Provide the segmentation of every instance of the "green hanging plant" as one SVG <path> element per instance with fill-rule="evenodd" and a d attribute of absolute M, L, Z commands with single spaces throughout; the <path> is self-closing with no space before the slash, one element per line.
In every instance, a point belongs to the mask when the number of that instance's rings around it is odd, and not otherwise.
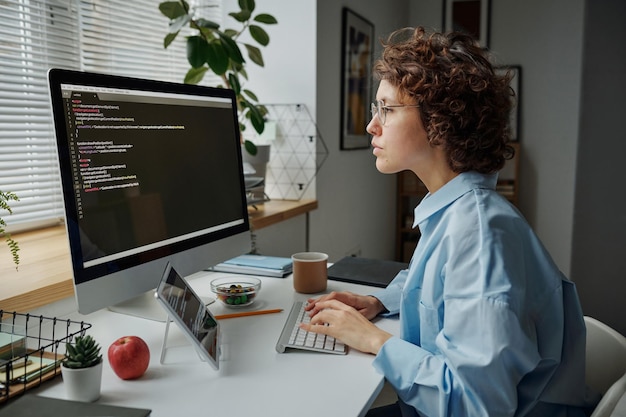
<path fill-rule="evenodd" d="M 243 86 L 242 79 L 248 80 L 246 69 L 247 62 L 243 55 L 239 45 L 244 45 L 249 60 L 262 67 L 265 65 L 260 47 L 268 46 L 270 37 L 260 24 L 276 24 L 277 20 L 272 15 L 265 13 L 253 14 L 255 7 L 255 0 L 238 0 L 240 11 L 228 14 L 243 26 L 239 29 L 221 29 L 219 24 L 203 18 L 196 18 L 196 10 L 185 0 L 163 2 L 158 5 L 161 13 L 170 19 L 169 32 L 164 39 L 164 48 L 168 47 L 178 35 L 181 29 L 187 25 L 193 30 L 197 30 L 197 34 L 186 38 L 187 60 L 191 66 L 184 78 L 185 83 L 196 84 L 202 80 L 207 71 L 211 71 L 222 79 L 223 86 L 235 91 L 241 131 L 246 130 L 242 120 L 248 119 L 257 133 L 261 134 L 264 130 L 267 109 L 259 104 L 256 94 Z M 238 38 L 246 31 L 258 45 L 239 42 Z M 256 146 L 246 139 L 244 145 L 249 154 L 256 155 Z"/>
<path fill-rule="evenodd" d="M 6 242 L 11 252 L 12 257 L 17 271 L 19 264 L 19 246 L 17 242 L 13 240 L 10 234 L 5 231 L 5 227 L 7 226 L 6 222 L 0 216 L 0 236 L 4 236 Z M 9 214 L 13 213 L 11 208 L 8 201 L 19 201 L 17 195 L 11 192 L 4 192 L 0 190 L 0 209 L 6 210 Z"/>

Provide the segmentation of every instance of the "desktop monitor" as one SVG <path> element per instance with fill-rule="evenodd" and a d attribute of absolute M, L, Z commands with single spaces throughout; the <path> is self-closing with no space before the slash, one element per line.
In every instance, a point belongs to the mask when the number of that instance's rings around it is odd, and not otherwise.
<path fill-rule="evenodd" d="M 165 319 L 164 312 L 154 299 L 153 293 L 169 261 L 183 275 L 192 274 L 250 250 L 250 237 L 235 94 L 231 90 L 58 69 L 51 69 L 48 77 L 55 129 L 75 292 L 79 313 L 87 314 L 105 307 L 148 318 Z"/>

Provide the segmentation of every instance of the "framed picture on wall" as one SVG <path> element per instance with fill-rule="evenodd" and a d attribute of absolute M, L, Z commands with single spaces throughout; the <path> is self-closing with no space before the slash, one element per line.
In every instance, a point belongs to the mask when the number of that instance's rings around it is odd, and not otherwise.
<path fill-rule="evenodd" d="M 500 66 L 495 68 L 495 70 L 498 74 L 503 75 L 510 71 L 511 77 L 510 86 L 513 91 L 514 96 L 513 98 L 514 104 L 511 110 L 510 117 L 511 140 L 515 141 L 519 141 L 520 133 L 520 126 L 519 128 L 520 120 L 521 98 L 521 66 L 517 65 L 508 65 L 506 66 Z"/>
<path fill-rule="evenodd" d="M 487 48 L 489 43 L 490 0 L 444 0 L 443 20 L 443 30 L 448 32 L 452 30 L 467 33 L 477 39 L 483 48 Z"/>
<path fill-rule="evenodd" d="M 341 118 L 341 139 L 340 146 L 342 150 L 362 149 L 370 147 L 370 139 L 365 127 L 369 123 L 372 83 L 372 70 L 374 39 L 374 27 L 372 23 L 345 7 L 343 11 L 342 38 L 342 83 Z"/>

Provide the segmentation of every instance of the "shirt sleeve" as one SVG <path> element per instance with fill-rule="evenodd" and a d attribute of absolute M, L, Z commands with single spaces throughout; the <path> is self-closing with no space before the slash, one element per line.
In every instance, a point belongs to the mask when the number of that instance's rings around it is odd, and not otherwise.
<path fill-rule="evenodd" d="M 401 298 L 401 293 L 408 275 L 408 270 L 401 270 L 385 289 L 371 294 L 379 300 L 388 311 L 380 315 L 384 316 L 389 316 L 396 315 L 399 313 Z"/>
<path fill-rule="evenodd" d="M 425 415 L 450 416 L 513 416 L 518 406 L 516 387 L 525 374 L 536 367 L 540 359 L 533 341 L 527 338 L 517 319 L 506 305 L 497 300 L 487 299 L 460 299 L 447 302 L 444 327 L 436 336 L 436 353 L 396 337 L 391 338 L 385 343 L 373 362 L 375 368 L 384 375 L 396 390 L 400 399 Z M 430 318 L 422 316 L 422 322 Z"/>

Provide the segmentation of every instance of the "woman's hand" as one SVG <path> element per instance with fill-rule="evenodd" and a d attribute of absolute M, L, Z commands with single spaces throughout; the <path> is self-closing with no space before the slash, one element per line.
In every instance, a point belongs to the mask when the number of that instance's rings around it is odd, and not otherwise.
<path fill-rule="evenodd" d="M 316 315 L 321 309 L 316 307 L 318 303 L 335 299 L 346 305 L 354 308 L 366 318 L 370 321 L 372 319 L 385 310 L 385 309 L 381 302 L 376 298 L 372 296 L 365 296 L 345 291 L 343 292 L 332 292 L 315 299 L 309 299 L 306 310 L 309 311 L 311 316 Z"/>
<path fill-rule="evenodd" d="M 364 352 L 377 354 L 382 346 L 392 335 L 378 328 L 369 320 L 385 309 L 379 300 L 370 296 L 362 296 L 346 292 L 329 294 L 316 299 L 309 300 L 308 310 L 312 317 L 310 324 L 301 324 L 300 327 L 306 330 L 331 336 L 351 347 Z"/>

